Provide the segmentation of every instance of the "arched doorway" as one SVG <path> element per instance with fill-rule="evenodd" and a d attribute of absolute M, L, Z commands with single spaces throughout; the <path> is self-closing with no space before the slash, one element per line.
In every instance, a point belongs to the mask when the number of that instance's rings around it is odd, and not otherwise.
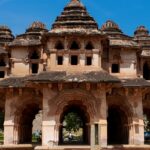
<path fill-rule="evenodd" d="M 150 80 L 150 67 L 148 63 L 146 62 L 145 61 L 143 68 L 143 78 L 147 80 Z"/>
<path fill-rule="evenodd" d="M 88 112 L 87 114 L 86 107 L 78 103 L 79 104 L 75 104 L 73 103 L 71 104 L 70 104 L 66 107 L 65 107 L 63 112 L 60 118 L 60 123 L 61 125 L 59 131 L 59 144 L 62 145 L 86 145 L 90 144 L 90 126 L 87 124 L 90 122 Z"/>
<path fill-rule="evenodd" d="M 108 124 L 108 144 L 111 145 L 124 144 L 128 144 L 129 142 L 129 135 L 128 120 L 127 116 L 125 112 L 118 107 L 120 106 L 111 106 L 110 108 L 109 106 L 108 112 L 108 116 L 107 120 Z"/>
<path fill-rule="evenodd" d="M 34 104 L 29 104 L 31 105 L 28 105 L 24 108 L 19 117 L 19 128 L 18 132 L 19 140 L 19 144 L 28 144 L 32 143 L 36 144 L 41 143 L 41 129 L 40 129 L 35 133 L 34 134 L 33 126 L 33 122 L 36 118 L 40 111 L 40 107 L 39 109 L 38 105 Z M 39 135 L 39 138 L 36 137 Z M 34 135 L 35 134 L 37 135 Z"/>

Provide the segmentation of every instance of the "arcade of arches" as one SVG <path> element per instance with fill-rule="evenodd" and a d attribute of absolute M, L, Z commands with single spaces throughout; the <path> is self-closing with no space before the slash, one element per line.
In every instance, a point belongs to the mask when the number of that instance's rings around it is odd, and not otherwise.
<path fill-rule="evenodd" d="M 109 149 L 109 145 L 129 146 L 133 145 L 138 147 L 150 143 L 150 52 L 150 35 L 148 29 L 143 26 L 139 26 L 135 31 L 132 37 L 126 35 L 114 21 L 109 20 L 104 23 L 100 29 L 99 26 L 95 20 L 88 12 L 85 6 L 78 0 L 70 0 L 60 15 L 57 17 L 50 30 L 42 22 L 36 21 L 29 26 L 24 33 L 14 36 L 11 30 L 6 26 L 0 26 L 0 122 L 0 141 L 6 146 L 30 144 L 39 145 L 34 149 L 42 150 L 53 149 L 61 149 L 64 145 L 64 150 L 72 145 L 76 148 L 70 148 L 70 150 L 76 150 L 77 146 L 87 147 L 92 150 L 104 148 Z"/>
<path fill-rule="evenodd" d="M 108 145 L 140 145 L 144 144 L 144 116 L 145 114 L 150 121 L 150 107 L 148 91 L 144 91 L 144 93 L 141 89 L 121 88 L 113 87 L 106 84 L 88 84 L 78 83 L 76 86 L 65 83 L 59 84 L 45 84 L 43 85 L 39 83 L 33 88 L 24 90 L 20 89 L 7 90 L 6 97 L 4 101 L 5 105 L 5 110 L 4 133 L 4 144 L 27 144 L 33 142 L 32 132 L 33 122 L 40 110 L 42 110 L 42 115 L 41 140 L 36 143 L 42 146 L 46 146 L 46 145 L 51 147 L 55 146 L 70 145 L 90 145 L 88 146 L 96 145 L 101 147 L 105 147 Z M 75 131 L 71 130 L 67 131 L 66 123 L 65 119 L 68 114 L 75 114 L 80 122 L 79 128 Z M 18 102 L 22 100 L 22 103 Z M 68 136 L 71 134 L 71 138 Z M 149 126 L 149 122 L 147 126 Z"/>

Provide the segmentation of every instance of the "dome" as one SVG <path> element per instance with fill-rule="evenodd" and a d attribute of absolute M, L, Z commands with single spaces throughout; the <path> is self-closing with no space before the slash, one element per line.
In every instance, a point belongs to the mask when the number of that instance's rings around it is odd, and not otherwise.
<path fill-rule="evenodd" d="M 7 26 L 3 25 L 0 25 L 0 30 L 6 30 L 9 31 L 7 30 L 11 31 L 10 30 Z"/>
<path fill-rule="evenodd" d="M 3 25 L 0 25 L 0 43 L 6 43 L 10 42 L 14 39 L 14 35 L 13 37 L 12 32 L 7 26 Z"/>
<path fill-rule="evenodd" d="M 71 2 L 65 7 L 63 13 L 62 11 L 61 15 L 56 18 L 56 20 L 52 26 L 52 29 L 72 29 L 76 28 L 81 29 L 96 29 L 96 30 L 98 29 L 98 25 L 97 24 L 93 18 L 93 17 L 90 16 L 86 9 L 83 5 L 79 0 L 71 0 Z"/>
<path fill-rule="evenodd" d="M 35 22 L 34 21 L 26 31 L 27 32 L 36 32 L 47 31 L 45 24 L 41 23 L 43 22 L 36 21 Z"/>
<path fill-rule="evenodd" d="M 118 25 L 114 22 L 110 20 L 106 21 L 105 25 L 104 23 L 101 29 L 102 31 L 109 32 L 113 32 L 122 33 L 122 32 Z"/>
<path fill-rule="evenodd" d="M 148 36 L 149 32 L 146 28 L 145 26 L 140 26 L 138 27 L 137 27 L 136 31 L 134 33 L 135 36 Z"/>

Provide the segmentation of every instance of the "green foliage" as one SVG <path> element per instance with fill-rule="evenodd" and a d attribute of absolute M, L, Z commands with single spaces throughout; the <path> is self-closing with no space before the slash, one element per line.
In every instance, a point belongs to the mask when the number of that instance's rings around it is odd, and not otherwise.
<path fill-rule="evenodd" d="M 76 132 L 79 131 L 79 130 L 83 125 L 82 119 L 81 118 L 78 114 L 74 112 L 71 112 L 66 115 L 63 123 L 64 123 L 66 130 L 67 131 L 71 132 L 72 131 Z"/>
<path fill-rule="evenodd" d="M 147 116 L 145 114 L 144 117 L 144 128 L 146 132 L 150 131 L 150 122 Z"/>

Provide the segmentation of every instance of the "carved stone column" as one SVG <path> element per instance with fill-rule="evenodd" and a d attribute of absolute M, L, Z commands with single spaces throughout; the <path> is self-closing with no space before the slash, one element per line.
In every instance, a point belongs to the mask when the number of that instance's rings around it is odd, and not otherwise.
<path fill-rule="evenodd" d="M 100 110 L 100 116 L 101 116 L 100 120 L 99 124 L 100 122 L 100 130 L 99 128 L 100 136 L 100 146 L 102 147 L 106 147 L 107 145 L 107 107 L 106 98 L 106 94 L 105 87 L 102 87 L 100 91 L 100 97 L 101 101 Z"/>
<path fill-rule="evenodd" d="M 97 119 L 98 129 L 99 134 L 98 137 L 99 140 L 98 145 L 101 147 L 106 147 L 107 145 L 107 109 L 106 96 L 105 85 L 99 84 L 97 86 L 97 90 L 94 94 L 97 100 L 97 112 L 98 110 L 96 117 L 97 115 L 96 121 Z"/>
<path fill-rule="evenodd" d="M 49 110 L 52 109 L 51 104 L 49 104 L 49 100 L 52 99 L 55 94 L 55 92 L 54 92 L 49 88 L 51 87 L 44 87 L 43 90 L 43 113 L 42 128 L 42 145 L 44 146 L 48 146 L 52 147 L 57 143 L 59 142 L 57 141 L 56 140 L 55 136 L 56 123 L 54 114 L 49 114 Z"/>
<path fill-rule="evenodd" d="M 144 143 L 144 127 L 143 114 L 142 97 L 142 91 L 139 89 L 134 89 L 132 94 L 128 94 L 128 101 L 132 104 L 134 113 L 131 120 L 132 120 L 131 124 L 128 126 L 130 126 L 129 135 L 129 144 L 136 145 L 143 145 Z"/>
<path fill-rule="evenodd" d="M 64 54 L 64 58 L 63 63 L 65 66 L 69 66 L 69 54 Z"/>
<path fill-rule="evenodd" d="M 91 135 L 90 140 L 91 150 L 94 150 L 95 148 L 95 125 L 93 124 L 91 124 Z"/>
<path fill-rule="evenodd" d="M 93 63 L 92 61 L 93 66 L 98 67 L 102 68 L 101 67 L 101 58 L 99 53 L 99 49 L 93 49 Z"/>
<path fill-rule="evenodd" d="M 130 125 L 129 140 L 129 144 L 132 145 L 143 145 L 144 143 L 144 125 L 143 120 L 137 119 L 135 120 L 133 120 L 131 127 Z"/>
<path fill-rule="evenodd" d="M 15 103 L 15 102 L 18 98 L 18 96 L 13 96 L 13 90 L 9 91 L 11 90 L 9 90 L 6 95 L 5 110 L 5 114 L 4 129 L 4 145 L 17 144 L 18 142 L 18 132 L 17 123 L 15 121 L 15 114 L 14 116 L 15 107 L 12 106 L 12 102 Z"/>
<path fill-rule="evenodd" d="M 85 63 L 86 58 L 85 60 L 85 54 L 80 54 L 80 58 L 79 56 L 80 60 L 79 59 L 80 63 L 80 66 L 85 66 L 86 61 Z"/>

